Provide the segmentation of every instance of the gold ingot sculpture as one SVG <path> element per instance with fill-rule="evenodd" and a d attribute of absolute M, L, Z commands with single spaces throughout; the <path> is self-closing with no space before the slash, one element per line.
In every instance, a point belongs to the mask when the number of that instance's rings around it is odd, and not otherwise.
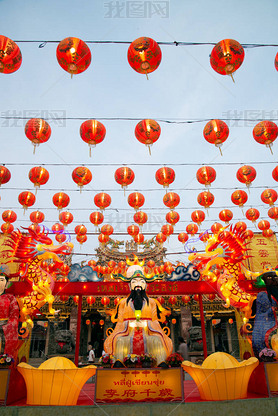
<path fill-rule="evenodd" d="M 68 359 L 63 357 L 54 357 L 44 362 L 37 368 L 31 366 L 25 363 L 21 363 L 17 366 L 18 370 L 24 378 L 27 390 L 27 405 L 76 405 L 81 389 L 88 379 L 96 373 L 96 366 L 91 365 L 80 368 L 76 367 L 74 363 Z"/>
<path fill-rule="evenodd" d="M 213 401 L 222 400 L 242 399 L 247 397 L 247 390 L 250 377 L 254 369 L 258 366 L 259 362 L 257 358 L 252 357 L 245 361 L 239 362 L 232 356 L 226 353 L 220 352 L 216 352 L 207 357 L 204 361 L 201 366 L 195 364 L 189 361 L 184 361 L 182 364 L 183 369 L 192 377 L 196 384 L 200 393 L 201 399 Z"/>

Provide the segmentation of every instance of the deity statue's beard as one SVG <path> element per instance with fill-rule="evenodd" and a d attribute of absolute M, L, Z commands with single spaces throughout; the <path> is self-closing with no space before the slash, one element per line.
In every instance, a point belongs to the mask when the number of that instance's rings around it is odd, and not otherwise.
<path fill-rule="evenodd" d="M 145 290 L 138 288 L 136 288 L 132 290 L 128 298 L 127 299 L 127 305 L 130 300 L 133 301 L 134 306 L 135 310 L 141 310 L 143 306 L 144 299 L 146 299 L 148 305 L 149 303 L 149 299 L 147 295 Z"/>

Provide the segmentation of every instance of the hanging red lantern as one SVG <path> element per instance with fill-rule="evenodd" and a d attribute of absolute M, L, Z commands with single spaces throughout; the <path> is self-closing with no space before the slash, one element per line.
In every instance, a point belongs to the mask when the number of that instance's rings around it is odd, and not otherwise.
<path fill-rule="evenodd" d="M 129 47 L 127 55 L 128 61 L 131 67 L 137 72 L 143 74 L 147 74 L 155 71 L 158 67 L 161 61 L 162 55 L 161 50 L 157 42 L 152 39 L 148 37 L 140 37 L 132 42 Z"/>
<path fill-rule="evenodd" d="M 254 235 L 253 231 L 249 230 L 246 230 L 244 234 L 244 237 L 247 239 L 252 239 Z"/>
<path fill-rule="evenodd" d="M 31 192 L 29 191 L 25 191 L 21 193 L 20 193 L 18 197 L 18 198 L 19 203 L 24 207 L 24 213 L 26 209 L 31 206 L 35 204 L 36 199 L 35 195 Z"/>
<path fill-rule="evenodd" d="M 224 39 L 217 43 L 212 50 L 210 57 L 210 63 L 212 68 L 218 73 L 222 75 L 228 75 L 232 76 L 233 73 L 242 65 L 244 58 L 245 53 L 243 48 L 240 43 L 232 39 Z"/>
<path fill-rule="evenodd" d="M 211 230 L 213 234 L 217 234 L 223 227 L 224 226 L 220 223 L 215 222 L 213 225 L 212 223 Z"/>
<path fill-rule="evenodd" d="M 60 233 L 65 230 L 64 229 L 64 228 L 63 224 L 57 223 L 55 223 L 52 227 L 52 231 L 55 233 Z"/>
<path fill-rule="evenodd" d="M 143 243 L 145 239 L 143 234 L 140 233 L 135 236 L 134 237 L 134 242 L 140 245 L 141 244 Z"/>
<path fill-rule="evenodd" d="M 87 235 L 85 234 L 78 234 L 76 237 L 76 239 L 81 245 L 87 241 Z"/>
<path fill-rule="evenodd" d="M 118 297 L 114 299 L 114 305 L 117 306 L 121 300 L 121 299 L 122 298 Z"/>
<path fill-rule="evenodd" d="M 60 233 L 60 234 L 55 235 L 55 238 L 57 242 L 61 244 L 66 241 L 67 237 L 64 233 Z"/>
<path fill-rule="evenodd" d="M 66 302 L 69 298 L 69 296 L 65 295 L 61 295 L 60 298 L 61 301 Z"/>
<path fill-rule="evenodd" d="M 180 202 L 180 198 L 178 194 L 174 192 L 169 192 L 164 195 L 163 200 L 164 205 L 171 209 L 172 210 L 178 206 Z"/>
<path fill-rule="evenodd" d="M 94 198 L 94 202 L 97 207 L 100 208 L 101 211 L 105 210 L 105 208 L 109 207 L 111 203 L 111 199 L 110 195 L 104 192 L 103 192 L 96 194 Z"/>
<path fill-rule="evenodd" d="M 114 260 L 110 260 L 108 263 L 108 267 L 112 269 L 116 266 L 116 262 Z"/>
<path fill-rule="evenodd" d="M 241 190 L 237 190 L 233 192 L 231 196 L 231 199 L 234 204 L 240 207 L 244 207 L 242 206 L 247 202 L 248 198 L 247 193 L 245 191 Z"/>
<path fill-rule="evenodd" d="M 210 121 L 209 121 L 204 128 L 203 133 L 205 140 L 219 148 L 220 154 L 222 155 L 221 147 L 224 142 L 225 142 L 229 135 L 229 129 L 227 125 L 224 121 L 218 119 L 214 119 Z"/>
<path fill-rule="evenodd" d="M 78 297 L 77 295 L 73 297 L 73 300 L 75 304 L 78 304 L 79 299 L 79 295 Z"/>
<path fill-rule="evenodd" d="M 34 211 L 30 214 L 30 218 L 29 216 L 31 222 L 36 224 L 41 223 L 44 221 L 45 217 L 45 216 L 42 212 L 37 210 L 38 211 Z"/>
<path fill-rule="evenodd" d="M 228 209 L 223 209 L 225 210 L 220 211 L 219 215 L 219 219 L 227 224 L 232 220 L 233 216 L 233 215 L 232 211 Z"/>
<path fill-rule="evenodd" d="M 261 195 L 261 200 L 265 203 L 270 205 L 268 206 L 272 206 L 276 201 L 278 196 L 276 191 L 272 189 L 267 189 L 263 191 Z"/>
<path fill-rule="evenodd" d="M 0 166 L 0 186 L 7 183 L 11 178 L 11 174 L 9 170 L 9 169 L 4 166 Z"/>
<path fill-rule="evenodd" d="M 241 221 L 240 221 L 236 223 L 234 227 L 234 229 L 239 231 L 242 232 L 246 230 L 247 228 L 247 226 L 245 222 Z"/>
<path fill-rule="evenodd" d="M 168 301 L 172 306 L 176 304 L 177 302 L 177 298 L 174 296 L 170 296 L 172 297 L 169 297 Z"/>
<path fill-rule="evenodd" d="M 112 226 L 108 224 L 104 225 L 101 228 L 101 232 L 102 234 L 110 236 L 112 233 L 113 235 L 114 230 Z"/>
<path fill-rule="evenodd" d="M 5 222 L 5 223 L 1 225 L 1 230 L 3 233 L 4 234 L 9 234 L 14 230 L 14 226 L 10 223 L 9 222 Z"/>
<path fill-rule="evenodd" d="M 205 220 L 205 214 L 204 212 L 200 210 L 196 210 L 191 213 L 191 218 L 193 222 L 197 223 L 200 228 L 201 223 Z"/>
<path fill-rule="evenodd" d="M 90 296 L 86 298 L 86 300 L 87 304 L 91 306 L 92 305 L 96 302 L 96 299 L 92 296 Z"/>
<path fill-rule="evenodd" d="M 186 304 L 190 302 L 191 298 L 189 295 L 183 295 L 181 301 L 182 299 L 182 302 Z"/>
<path fill-rule="evenodd" d="M 204 242 L 205 243 L 207 242 L 210 237 L 210 233 L 209 235 L 208 231 L 206 231 L 204 232 L 199 234 L 199 237 L 200 241 Z"/>
<path fill-rule="evenodd" d="M 175 211 L 171 211 L 166 214 L 166 221 L 172 225 L 174 226 L 179 220 L 180 218 L 179 214 Z"/>
<path fill-rule="evenodd" d="M 135 128 L 135 135 L 138 141 L 144 144 L 148 147 L 150 155 L 151 153 L 150 147 L 154 144 L 152 143 L 156 142 L 159 138 L 161 133 L 161 129 L 159 124 L 154 120 L 148 119 L 144 119 L 137 124 Z"/>
<path fill-rule="evenodd" d="M 56 54 L 57 59 L 60 66 L 66 71 L 71 74 L 71 78 L 75 74 L 79 74 L 86 70 L 89 66 L 91 62 L 91 53 L 89 48 L 85 42 L 78 38 L 72 37 L 68 37 L 59 42 L 57 47 Z"/>
<path fill-rule="evenodd" d="M 162 167 L 156 171 L 155 178 L 158 183 L 158 184 L 163 185 L 164 188 L 168 188 L 171 183 L 175 180 L 175 173 L 173 169 L 168 167 Z"/>
<path fill-rule="evenodd" d="M 49 124 L 45 120 L 37 118 L 33 118 L 28 121 L 25 126 L 25 134 L 28 139 L 32 142 L 34 146 L 34 149 L 33 153 L 35 153 L 36 147 L 40 145 L 39 144 L 47 142 L 49 140 L 51 133 L 51 129 Z"/>
<path fill-rule="evenodd" d="M 182 234 L 181 232 L 178 236 L 178 240 L 182 243 L 183 243 L 183 244 L 187 242 L 189 237 L 187 233 L 182 232 Z"/>
<path fill-rule="evenodd" d="M 44 168 L 40 166 L 36 167 L 34 167 L 30 169 L 29 174 L 29 180 L 33 183 L 36 190 L 37 192 L 37 188 L 40 188 L 40 186 L 45 184 L 48 182 L 49 178 L 49 172 Z"/>
<path fill-rule="evenodd" d="M 75 228 L 75 233 L 78 235 L 85 235 L 87 233 L 87 229 L 82 223 L 81 225 L 77 225 Z"/>
<path fill-rule="evenodd" d="M 108 235 L 100 234 L 98 237 L 98 241 L 102 244 L 104 245 L 109 241 L 109 237 Z"/>
<path fill-rule="evenodd" d="M 68 211 L 64 211 L 59 214 L 59 219 L 61 223 L 65 226 L 66 226 L 72 223 L 73 219 L 73 215 L 69 212 Z"/>
<path fill-rule="evenodd" d="M 260 212 L 255 208 L 251 208 L 247 210 L 245 214 L 247 219 L 251 221 L 255 224 L 257 219 L 259 218 L 260 214 Z"/>
<path fill-rule="evenodd" d="M 161 227 L 161 231 L 164 235 L 169 236 L 172 234 L 173 234 L 174 230 L 173 226 L 170 224 L 166 224 Z"/>
<path fill-rule="evenodd" d="M 155 266 L 155 261 L 154 260 L 150 260 L 147 262 L 147 266 L 151 269 L 153 269 Z"/>
<path fill-rule="evenodd" d="M 158 297 L 157 300 L 162 306 L 165 302 L 165 299 L 162 297 Z"/>
<path fill-rule="evenodd" d="M 257 174 L 255 169 L 251 166 L 247 165 L 244 165 L 238 169 L 236 176 L 239 181 L 246 184 L 247 188 L 249 188 L 256 177 Z"/>
<path fill-rule="evenodd" d="M 92 267 L 93 269 L 96 265 L 96 261 L 92 260 L 89 260 L 88 262 L 88 266 Z"/>
<path fill-rule="evenodd" d="M 91 148 L 102 142 L 104 139 L 106 134 L 106 130 L 104 125 L 100 122 L 96 120 L 87 120 L 81 124 L 80 131 L 80 135 L 83 141 L 86 142 L 89 146 L 89 155 L 91 158 Z"/>
<path fill-rule="evenodd" d="M 268 215 L 272 220 L 273 218 L 276 222 L 277 224 L 278 216 L 278 207 L 271 207 L 268 211 Z"/>
<path fill-rule="evenodd" d="M 134 214 L 133 218 L 135 223 L 137 223 L 141 228 L 142 226 L 142 225 L 146 223 L 148 219 L 148 215 L 144 212 L 142 211 L 138 211 Z"/>
<path fill-rule="evenodd" d="M 107 297 L 103 297 L 101 300 L 101 304 L 106 307 L 107 306 L 109 305 L 110 301 L 111 300 Z"/>
<path fill-rule="evenodd" d="M 1 35 L 0 36 L 0 73 L 10 74 L 16 71 L 20 68 L 22 61 L 22 57 L 21 52 L 17 44 L 9 38 L 5 36 Z"/>
<path fill-rule="evenodd" d="M 2 218 L 4 222 L 12 223 L 16 221 L 17 217 L 16 213 L 14 211 L 10 210 L 7 210 L 2 213 Z"/>
<path fill-rule="evenodd" d="M 174 317 L 171 321 L 173 325 L 175 325 L 177 321 L 176 320 Z"/>
<path fill-rule="evenodd" d="M 163 244 L 166 240 L 167 239 L 166 235 L 161 232 L 157 234 L 156 237 L 156 241 L 161 244 Z"/>
<path fill-rule="evenodd" d="M 98 225 L 99 225 L 103 222 L 104 218 L 103 214 L 100 212 L 96 211 L 91 213 L 89 219 L 92 224 L 96 227 L 98 227 Z"/>
<path fill-rule="evenodd" d="M 258 224 L 258 227 L 261 231 L 266 230 L 270 228 L 270 224 L 269 221 L 265 220 L 261 220 Z"/>
<path fill-rule="evenodd" d="M 200 183 L 206 186 L 207 187 L 209 187 L 211 184 L 216 178 L 216 173 L 215 169 L 209 166 L 203 166 L 197 170 L 196 177 L 199 183 Z"/>
<path fill-rule="evenodd" d="M 273 155 L 272 149 L 271 148 L 273 143 L 276 139 L 278 135 L 278 127 L 274 122 L 268 121 L 261 121 L 254 127 L 253 132 L 253 136 L 254 138 L 258 143 L 266 145 L 270 150 Z"/>
<path fill-rule="evenodd" d="M 70 199 L 68 195 L 66 193 L 62 192 L 55 193 L 52 199 L 54 205 L 60 210 L 68 206 L 70 201 Z"/>
<path fill-rule="evenodd" d="M 40 233 L 41 229 L 41 228 L 37 223 L 33 223 L 27 228 L 30 229 L 37 234 Z"/>
<path fill-rule="evenodd" d="M 91 322 L 88 318 L 86 321 L 86 325 L 90 325 L 91 323 Z"/>
<path fill-rule="evenodd" d="M 275 61 L 274 62 L 276 70 L 278 71 L 278 52 L 275 57 Z"/>
<path fill-rule="evenodd" d="M 86 167 L 82 166 L 75 168 L 72 173 L 72 177 L 73 181 L 77 184 L 81 191 L 83 187 L 84 186 L 90 183 L 92 179 L 92 174 L 90 170 Z"/>
<path fill-rule="evenodd" d="M 134 237 L 139 234 L 140 231 L 138 226 L 136 225 L 131 225 L 127 227 L 127 231 L 130 236 Z"/>
<path fill-rule="evenodd" d="M 132 207 L 137 211 L 138 209 L 144 205 L 145 199 L 143 195 L 141 193 L 137 192 L 132 192 L 128 197 L 128 204 Z"/>
<path fill-rule="evenodd" d="M 115 179 L 116 182 L 121 185 L 121 186 L 124 190 L 124 194 L 128 185 L 129 185 L 134 181 L 135 177 L 135 175 L 132 169 L 128 167 L 121 167 L 116 170 L 114 175 Z"/>
<path fill-rule="evenodd" d="M 274 180 L 278 182 L 278 166 L 277 166 L 273 169 L 272 174 L 272 176 Z"/>
<path fill-rule="evenodd" d="M 194 223 L 190 223 L 192 224 L 188 224 L 186 227 L 186 232 L 190 235 L 194 236 L 198 231 L 198 226 Z"/>
<path fill-rule="evenodd" d="M 271 229 L 267 229 L 262 231 L 262 235 L 267 238 L 269 238 L 273 236 L 274 234 L 274 233 Z"/>
<path fill-rule="evenodd" d="M 214 200 L 214 196 L 211 192 L 207 191 L 204 191 L 200 193 L 197 198 L 197 202 L 202 206 L 207 209 L 213 204 Z"/>

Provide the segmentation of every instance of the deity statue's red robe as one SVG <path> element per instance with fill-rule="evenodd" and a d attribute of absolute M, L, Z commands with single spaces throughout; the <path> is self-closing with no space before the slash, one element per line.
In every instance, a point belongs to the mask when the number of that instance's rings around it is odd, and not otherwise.
<path fill-rule="evenodd" d="M 15 358 L 17 354 L 18 334 L 19 309 L 17 301 L 14 295 L 8 294 L 3 293 L 0 297 L 0 353 L 5 353 Z"/>

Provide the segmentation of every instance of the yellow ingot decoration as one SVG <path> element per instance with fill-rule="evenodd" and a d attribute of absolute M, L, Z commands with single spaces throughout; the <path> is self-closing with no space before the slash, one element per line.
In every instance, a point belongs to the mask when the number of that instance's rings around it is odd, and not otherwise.
<path fill-rule="evenodd" d="M 37 369 L 25 363 L 21 363 L 17 366 L 18 370 L 24 378 L 27 390 L 27 405 L 76 405 L 81 389 L 88 379 L 96 373 L 96 366 L 91 365 L 81 368 L 76 367 L 73 362 L 66 358 L 62 357 L 54 357 L 42 363 Z"/>
<path fill-rule="evenodd" d="M 232 356 L 226 353 L 220 352 L 216 352 L 207 357 L 200 366 L 188 361 L 184 361 L 182 364 L 183 369 L 192 376 L 198 388 L 202 400 L 225 400 L 242 399 L 247 397 L 247 388 L 250 377 L 254 369 L 258 366 L 259 362 L 257 358 L 252 357 L 245 361 L 239 362 Z"/>

